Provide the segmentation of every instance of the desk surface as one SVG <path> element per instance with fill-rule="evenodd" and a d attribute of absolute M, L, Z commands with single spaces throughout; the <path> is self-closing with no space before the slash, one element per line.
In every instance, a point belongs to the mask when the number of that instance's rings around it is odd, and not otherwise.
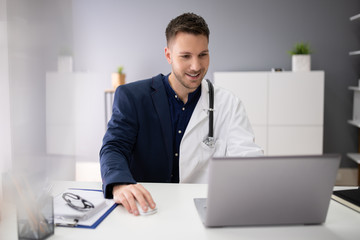
<path fill-rule="evenodd" d="M 78 229 L 55 227 L 55 234 L 50 239 L 144 239 L 203 239 L 278 239 L 354 239 L 358 240 L 360 235 L 360 214 L 332 200 L 331 201 L 326 221 L 323 225 L 303 226 L 287 226 L 253 227 L 209 228 L 204 227 L 199 217 L 193 202 L 193 198 L 202 197 L 206 197 L 207 189 L 207 185 L 201 184 L 164 184 L 149 183 L 143 184 L 151 193 L 158 206 L 158 213 L 153 215 L 136 217 L 128 213 L 122 206 L 118 206 L 95 230 L 89 229 Z M 54 186 L 53 193 L 58 194 L 70 187 L 90 188 L 101 189 L 101 183 L 79 182 L 61 182 Z M 16 231 L 16 219 L 12 221 L 3 221 L 0 225 L 0 239 L 17 239 Z M 7 222 L 11 222 L 9 226 L 5 226 Z"/>

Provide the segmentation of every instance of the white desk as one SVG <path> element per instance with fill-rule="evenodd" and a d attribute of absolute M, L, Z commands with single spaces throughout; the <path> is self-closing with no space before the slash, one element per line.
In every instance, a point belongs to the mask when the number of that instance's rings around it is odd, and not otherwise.
<path fill-rule="evenodd" d="M 59 227 L 55 228 L 55 234 L 48 239 L 72 239 L 76 240 L 85 239 L 183 239 L 275 239 L 324 239 L 328 240 L 337 239 L 354 239 L 358 240 L 360 236 L 360 214 L 332 200 L 330 206 L 326 222 L 322 225 L 306 226 L 282 226 L 258 227 L 205 228 L 202 223 L 199 217 L 193 202 L 193 198 L 198 197 L 206 197 L 207 185 L 199 184 L 157 184 L 152 183 L 143 185 L 152 193 L 158 207 L 158 213 L 148 216 L 140 216 L 136 217 L 128 213 L 122 206 L 118 206 L 95 230 L 89 229 L 63 228 Z M 60 193 L 69 187 L 94 188 L 100 189 L 102 184 L 98 183 L 62 182 L 55 186 L 53 190 L 54 194 Z M 0 239 L 17 239 L 15 218 L 12 226 L 0 234 Z M 0 228 L 2 231 L 6 228 Z"/>

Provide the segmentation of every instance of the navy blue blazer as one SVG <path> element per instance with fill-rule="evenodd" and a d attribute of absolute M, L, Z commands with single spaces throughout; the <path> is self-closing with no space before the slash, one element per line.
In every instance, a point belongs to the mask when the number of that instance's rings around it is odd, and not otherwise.
<path fill-rule="evenodd" d="M 112 198 L 112 189 L 114 184 L 121 183 L 152 182 L 171 182 L 173 152 L 171 119 L 166 91 L 162 80 L 164 75 L 160 74 L 152 78 L 119 86 L 116 90 L 114 99 L 112 116 L 108 124 L 108 128 L 103 139 L 103 143 L 100 153 L 100 158 L 101 174 L 103 182 L 103 190 L 106 198 Z"/>

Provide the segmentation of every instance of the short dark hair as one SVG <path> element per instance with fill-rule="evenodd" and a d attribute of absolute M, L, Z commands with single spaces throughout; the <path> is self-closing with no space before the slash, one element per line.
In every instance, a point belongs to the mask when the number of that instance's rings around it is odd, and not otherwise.
<path fill-rule="evenodd" d="M 166 36 L 167 44 L 169 44 L 170 40 L 175 37 L 178 32 L 182 32 L 189 33 L 196 35 L 203 35 L 207 37 L 207 38 L 209 42 L 209 37 L 210 31 L 207 24 L 204 19 L 200 16 L 193 13 L 185 13 L 171 20 L 168 25 L 166 29 Z"/>

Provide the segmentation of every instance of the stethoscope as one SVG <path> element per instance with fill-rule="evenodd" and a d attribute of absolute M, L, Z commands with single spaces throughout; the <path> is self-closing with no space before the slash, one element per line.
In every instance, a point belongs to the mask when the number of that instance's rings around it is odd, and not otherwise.
<path fill-rule="evenodd" d="M 215 147 L 215 141 L 213 133 L 213 125 L 214 101 L 214 90 L 213 85 L 207 78 L 206 80 L 208 84 L 209 92 L 209 107 L 208 111 L 209 117 L 209 130 L 207 138 L 203 141 L 208 147 L 213 148 Z"/>

